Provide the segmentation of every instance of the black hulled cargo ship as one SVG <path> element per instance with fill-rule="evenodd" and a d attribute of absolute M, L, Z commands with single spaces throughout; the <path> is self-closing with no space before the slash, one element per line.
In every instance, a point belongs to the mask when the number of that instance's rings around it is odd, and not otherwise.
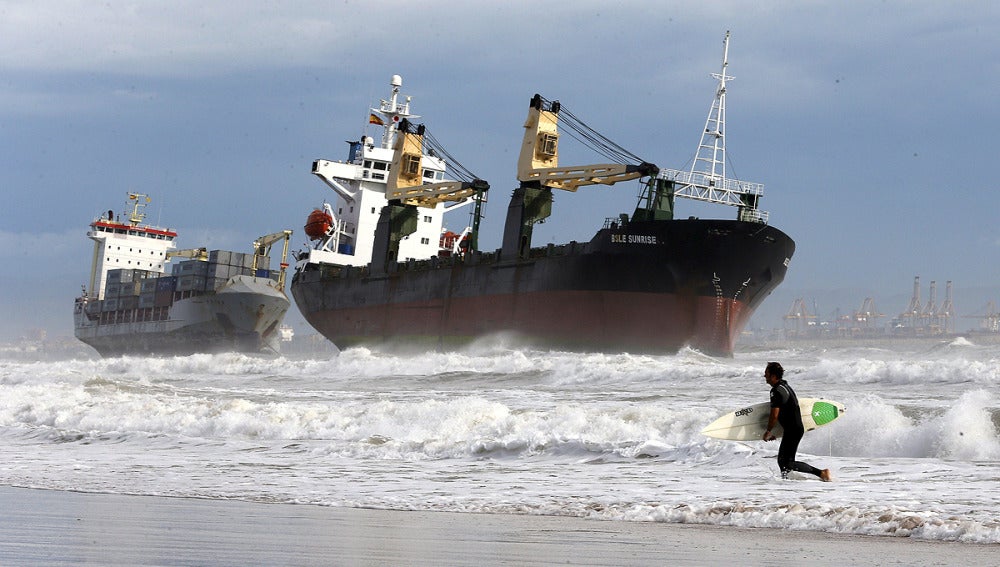
<path fill-rule="evenodd" d="M 763 186 L 725 178 L 724 118 L 726 54 L 719 86 L 699 151 L 691 171 L 663 170 L 641 160 L 591 130 L 559 104 L 536 95 L 531 101 L 518 170 L 519 185 L 510 200 L 501 249 L 490 252 L 477 250 L 478 212 L 488 185 L 468 174 L 466 181 L 444 181 L 444 150 L 425 151 L 425 130 L 410 123 L 409 102 L 398 104 L 400 77 L 393 77 L 393 96 L 371 112 L 370 122 L 385 126 L 380 145 L 367 136 L 352 145 L 348 162 L 316 161 L 312 170 L 339 195 L 336 203 L 313 211 L 306 229 L 316 246 L 299 254 L 291 291 L 306 320 L 339 347 L 390 342 L 445 348 L 497 333 L 510 333 L 535 346 L 573 350 L 672 353 L 686 345 L 715 355 L 729 355 L 753 311 L 784 278 L 795 244 L 785 233 L 767 224 L 767 215 L 756 208 Z M 551 214 L 552 191 L 639 179 L 644 187 L 634 213 L 607 220 L 589 242 L 531 247 L 532 227 Z M 571 167 L 558 166 L 559 119 L 586 139 L 598 139 L 605 154 L 618 163 Z M 737 206 L 737 219 L 674 219 L 674 201 L 677 196 Z M 459 235 L 442 231 L 441 216 L 449 207 L 476 206 L 473 224 Z"/>

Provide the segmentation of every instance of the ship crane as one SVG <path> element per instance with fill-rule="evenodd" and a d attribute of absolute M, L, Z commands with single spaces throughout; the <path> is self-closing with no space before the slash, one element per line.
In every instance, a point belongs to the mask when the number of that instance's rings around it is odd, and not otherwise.
<path fill-rule="evenodd" d="M 165 254 L 167 259 L 176 257 L 185 258 L 201 261 L 208 261 L 208 252 L 206 248 L 202 247 L 203 248 L 198 248 L 184 249 L 169 251 Z"/>
<path fill-rule="evenodd" d="M 252 265 L 253 274 L 257 274 L 258 263 L 259 256 L 269 256 L 272 245 L 280 240 L 283 240 L 283 245 L 278 282 L 279 289 L 284 289 L 286 270 L 288 266 L 287 260 L 288 249 L 290 238 L 293 232 L 287 229 L 282 231 L 262 236 L 252 242 L 252 244 L 255 254 Z"/>
<path fill-rule="evenodd" d="M 384 270 L 387 263 L 397 259 L 400 240 L 417 231 L 417 207 L 433 208 L 440 203 L 461 203 L 476 202 L 476 208 L 470 241 L 474 249 L 478 230 L 478 221 L 489 184 L 471 173 L 449 155 L 426 130 L 425 126 L 412 124 L 406 118 L 398 124 L 393 149 L 393 155 L 386 183 L 385 195 L 388 203 L 381 211 L 374 236 L 372 266 L 375 271 Z M 458 178 L 465 176 L 466 180 L 425 183 L 422 163 L 425 143 L 433 146 L 433 151 L 445 157 Z"/>
<path fill-rule="evenodd" d="M 549 101 L 537 93 L 530 101 L 524 136 L 518 163 L 518 179 L 520 186 L 515 190 L 508 209 L 501 254 L 507 260 L 526 258 L 529 253 L 533 226 L 542 222 L 552 214 L 552 189 L 575 191 L 580 187 L 599 184 L 610 185 L 623 181 L 656 176 L 659 170 L 657 166 L 641 159 L 589 127 L 561 105 L 560 101 Z M 558 128 L 560 117 L 565 118 L 564 123 L 573 133 L 574 137 L 617 163 L 609 163 L 567 167 L 559 165 L 559 136 Z"/>
<path fill-rule="evenodd" d="M 714 101 L 710 109 L 698 148 L 690 170 L 663 169 L 659 173 L 659 178 L 671 182 L 674 186 L 674 196 L 690 199 L 739 207 L 738 220 L 767 223 L 769 214 L 756 208 L 763 193 L 763 184 L 732 179 L 727 176 L 725 134 L 727 81 L 735 79 L 727 74 L 730 31 L 725 34 L 721 72 L 711 74 L 718 82 Z"/>
<path fill-rule="evenodd" d="M 406 205 L 431 208 L 442 202 L 454 202 L 463 201 L 479 192 L 488 190 L 489 185 L 486 181 L 476 178 L 466 181 L 448 181 L 428 184 L 424 183 L 422 160 L 425 135 L 430 138 L 423 124 L 415 125 L 404 118 L 398 126 L 398 131 L 401 135 L 397 137 L 389 176 L 387 180 L 386 197 L 388 201 L 397 200 Z M 454 160 L 449 160 L 453 171 L 463 171 Z"/>

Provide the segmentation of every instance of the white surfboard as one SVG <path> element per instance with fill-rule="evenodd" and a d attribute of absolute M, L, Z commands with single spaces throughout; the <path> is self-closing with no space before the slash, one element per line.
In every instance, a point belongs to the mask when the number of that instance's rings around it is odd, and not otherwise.
<path fill-rule="evenodd" d="M 704 428 L 701 433 L 707 436 L 720 439 L 745 441 L 750 440 L 760 440 L 764 434 L 771 408 L 769 401 L 734 410 L 720 417 Z M 838 402 L 813 398 L 798 398 L 805 431 L 810 431 L 820 426 L 828 424 L 846 412 L 846 407 Z M 780 438 L 783 433 L 782 425 L 778 424 L 772 430 L 772 434 Z"/>

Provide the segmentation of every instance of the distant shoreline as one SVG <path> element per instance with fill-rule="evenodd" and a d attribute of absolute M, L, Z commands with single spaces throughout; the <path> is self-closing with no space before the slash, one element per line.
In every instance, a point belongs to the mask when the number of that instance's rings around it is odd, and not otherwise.
<path fill-rule="evenodd" d="M 834 348 L 849 347 L 868 347 L 875 348 L 891 346 L 906 346 L 925 349 L 936 344 L 950 344 L 959 339 L 963 339 L 975 345 L 993 345 L 1000 344 L 1000 334 L 994 333 L 963 333 L 920 337 L 906 336 L 825 337 L 769 338 L 756 338 L 751 336 L 740 339 L 737 343 L 737 352 L 752 350 L 762 348 L 785 348 L 801 346 L 808 346 Z"/>

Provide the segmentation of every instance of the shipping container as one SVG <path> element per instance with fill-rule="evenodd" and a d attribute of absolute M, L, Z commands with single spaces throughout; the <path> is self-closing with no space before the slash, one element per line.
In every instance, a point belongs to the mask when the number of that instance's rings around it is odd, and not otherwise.
<path fill-rule="evenodd" d="M 144 292 L 139 296 L 138 301 L 138 307 L 143 309 L 147 308 L 151 308 L 155 306 L 156 291 L 151 292 Z"/>
<path fill-rule="evenodd" d="M 86 312 L 91 315 L 97 314 L 101 312 L 103 305 L 103 301 L 99 300 L 88 302 L 86 308 Z"/>
<path fill-rule="evenodd" d="M 177 291 L 202 291 L 205 289 L 206 279 L 204 276 L 196 275 L 181 275 L 177 281 Z"/>
<path fill-rule="evenodd" d="M 173 304 L 173 296 L 174 292 L 171 290 L 166 291 L 157 291 L 154 298 L 154 307 L 167 307 Z"/>
<path fill-rule="evenodd" d="M 152 277 L 143 279 L 140 285 L 140 293 L 143 294 L 156 291 L 158 283 L 158 278 Z"/>
<path fill-rule="evenodd" d="M 214 263 L 224 265 L 229 265 L 231 262 L 231 252 L 226 250 L 214 250 L 209 252 L 209 259 L 210 263 Z"/>
<path fill-rule="evenodd" d="M 134 270 L 130 269 L 120 268 L 109 270 L 107 274 L 107 283 L 116 283 L 129 282 L 133 281 L 134 274 Z"/>
<path fill-rule="evenodd" d="M 141 280 L 140 280 L 129 283 L 124 283 L 120 284 L 119 297 L 134 297 L 139 295 L 141 291 Z"/>
<path fill-rule="evenodd" d="M 180 273 L 177 275 L 205 275 L 207 271 L 208 263 L 206 262 L 195 260 L 191 260 L 180 263 Z"/>
<path fill-rule="evenodd" d="M 205 276 L 210 279 L 217 278 L 227 279 L 233 275 L 233 268 L 227 264 L 216 264 L 210 263 Z"/>
<path fill-rule="evenodd" d="M 156 292 L 173 292 L 176 288 L 177 280 L 177 276 L 164 276 L 156 279 Z"/>
<path fill-rule="evenodd" d="M 214 278 L 208 277 L 206 281 L 204 289 L 207 292 L 217 291 L 220 287 L 226 283 L 227 279 L 221 278 Z"/>
<path fill-rule="evenodd" d="M 118 303 L 118 310 L 132 310 L 138 308 L 138 296 L 128 296 L 119 298 Z"/>
<path fill-rule="evenodd" d="M 103 301 L 102 312 L 109 312 L 117 310 L 118 305 L 118 301 L 117 297 L 112 299 L 106 299 Z"/>

